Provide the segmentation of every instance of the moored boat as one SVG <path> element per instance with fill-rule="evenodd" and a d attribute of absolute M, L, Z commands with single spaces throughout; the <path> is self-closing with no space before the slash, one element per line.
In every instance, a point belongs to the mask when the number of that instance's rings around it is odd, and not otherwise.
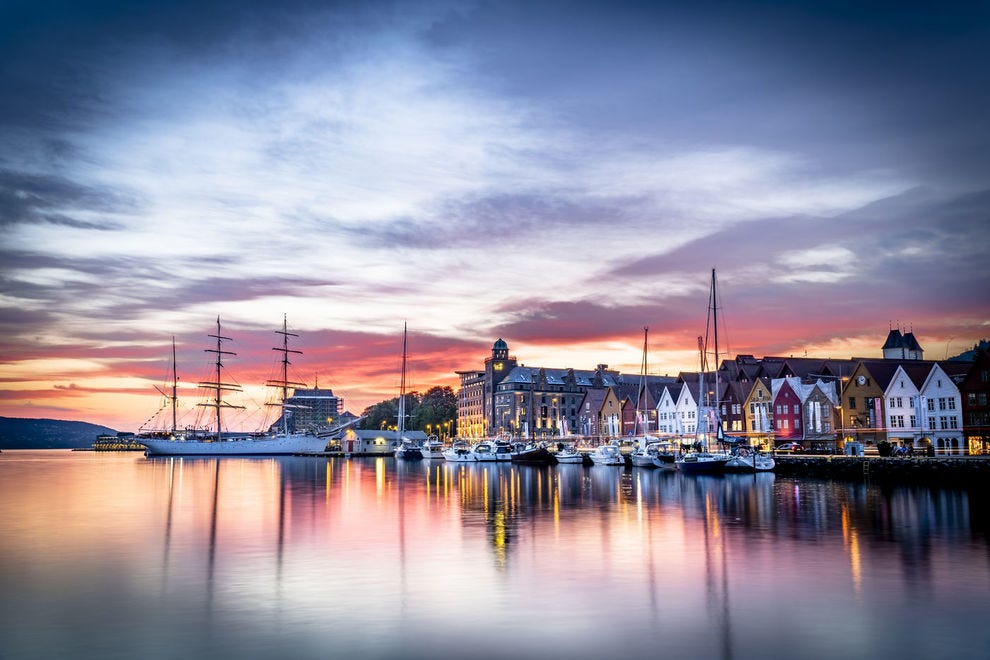
<path fill-rule="evenodd" d="M 240 385 L 222 381 L 223 365 L 223 356 L 236 354 L 223 348 L 223 343 L 232 339 L 221 334 L 221 324 L 218 316 L 216 335 L 208 335 L 215 340 L 215 347 L 205 351 L 216 354 L 214 380 L 199 383 L 200 387 L 210 392 L 210 400 L 199 405 L 214 409 L 216 431 L 209 435 L 174 431 L 166 437 L 140 436 L 140 442 L 147 448 L 146 455 L 274 455 L 321 452 L 325 450 L 329 437 L 325 434 L 289 432 L 286 409 L 291 406 L 285 403 L 287 387 L 299 385 L 287 381 L 288 354 L 300 352 L 288 349 L 288 337 L 298 336 L 288 332 L 284 319 L 282 330 L 274 331 L 283 337 L 283 346 L 272 349 L 283 353 L 282 380 L 267 383 L 279 387 L 283 390 L 282 402 L 277 405 L 282 405 L 282 429 L 274 432 L 254 434 L 226 434 L 222 432 L 221 410 L 244 407 L 231 404 L 224 400 L 224 392 L 241 391 Z M 340 431 L 345 426 L 338 427 L 332 431 Z"/>
<path fill-rule="evenodd" d="M 443 458 L 448 462 L 475 462 L 476 458 L 469 444 L 462 440 L 455 440 L 452 446 L 442 451 Z"/>
<path fill-rule="evenodd" d="M 421 447 L 422 457 L 425 459 L 444 459 L 444 452 L 445 446 L 443 442 L 438 439 L 434 434 L 425 441 Z"/>
<path fill-rule="evenodd" d="M 625 458 L 621 453 L 618 446 L 613 444 L 605 444 L 597 446 L 591 453 L 590 457 L 594 465 L 621 466 L 625 466 Z"/>
<path fill-rule="evenodd" d="M 513 448 L 511 443 L 506 440 L 495 440 L 492 446 L 493 453 L 495 457 L 494 460 L 498 462 L 508 462 L 512 460 L 512 456 Z"/>
<path fill-rule="evenodd" d="M 729 457 L 722 454 L 715 454 L 707 452 L 689 452 L 676 460 L 676 464 L 677 468 L 686 473 L 697 474 L 710 474 L 723 472 L 726 463 Z"/>
<path fill-rule="evenodd" d="M 526 444 L 518 443 L 512 454 L 512 461 L 522 463 L 547 464 L 554 460 L 549 451 L 544 443 L 532 443 Z"/>
<path fill-rule="evenodd" d="M 405 437 L 405 424 L 406 420 L 405 403 L 406 369 L 407 327 L 404 322 L 400 384 L 400 392 L 398 400 L 397 423 L 397 436 L 399 440 L 399 445 L 394 452 L 395 458 L 405 460 L 419 460 L 423 458 L 423 454 L 418 443 Z"/>
<path fill-rule="evenodd" d="M 772 471 L 775 467 L 775 461 L 773 457 L 768 454 L 760 452 L 752 452 L 743 448 L 729 458 L 725 465 L 725 471 L 730 472 L 735 472 Z"/>
<path fill-rule="evenodd" d="M 497 460 L 496 458 L 494 444 L 490 441 L 483 441 L 477 443 L 471 447 L 471 452 L 474 456 L 474 460 L 481 462 L 493 462 Z"/>
<path fill-rule="evenodd" d="M 585 460 L 585 454 L 578 451 L 574 445 L 570 445 L 560 448 L 556 453 L 552 454 L 554 460 L 560 464 L 583 464 Z"/>

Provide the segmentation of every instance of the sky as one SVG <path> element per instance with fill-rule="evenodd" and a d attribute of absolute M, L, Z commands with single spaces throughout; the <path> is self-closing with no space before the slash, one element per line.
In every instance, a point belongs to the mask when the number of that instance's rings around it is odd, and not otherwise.
<path fill-rule="evenodd" d="M 398 393 L 403 323 L 408 323 L 409 388 L 458 384 L 454 371 L 479 368 L 500 336 L 523 364 L 552 367 L 640 369 L 644 326 L 649 326 L 649 371 L 665 375 L 698 368 L 697 336 L 705 333 L 711 268 L 718 272 L 721 352 L 725 354 L 877 357 L 890 326 L 914 331 L 929 358 L 951 357 L 990 335 L 990 66 L 990 4 L 983 2 L 426 2 L 3 0 L 0 17 L 0 415 L 84 420 L 133 431 L 155 414 L 171 370 L 170 341 L 175 337 L 182 400 L 195 410 L 197 381 L 209 376 L 209 338 L 219 317 L 230 341 L 227 365 L 252 402 L 263 401 L 283 317 L 295 334 L 294 378 L 333 389 L 353 412 Z"/>

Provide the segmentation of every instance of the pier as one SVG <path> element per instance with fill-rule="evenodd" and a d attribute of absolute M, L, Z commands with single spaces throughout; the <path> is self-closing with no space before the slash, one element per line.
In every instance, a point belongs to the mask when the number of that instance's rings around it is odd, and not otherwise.
<path fill-rule="evenodd" d="M 981 456 L 931 457 L 812 456 L 783 456 L 777 455 L 775 471 L 777 475 L 789 477 L 809 477 L 826 479 L 885 482 L 907 485 L 919 484 L 955 487 L 990 487 L 990 460 Z"/>

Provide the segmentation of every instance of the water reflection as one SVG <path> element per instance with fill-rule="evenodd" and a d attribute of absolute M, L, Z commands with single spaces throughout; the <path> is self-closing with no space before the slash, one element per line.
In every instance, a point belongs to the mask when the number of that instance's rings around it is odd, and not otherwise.
<path fill-rule="evenodd" d="M 981 622 L 990 600 L 986 515 L 971 492 L 778 479 L 773 474 L 708 476 L 603 467 L 397 462 L 393 459 L 199 459 L 5 452 L 0 463 L 0 546 L 5 560 L 0 568 L 0 631 L 6 657 L 61 655 L 133 656 L 220 655 L 325 657 L 328 648 L 348 657 L 481 657 L 565 655 L 576 658 L 673 656 L 739 658 L 784 654 L 864 657 L 981 656 L 990 639 Z"/>

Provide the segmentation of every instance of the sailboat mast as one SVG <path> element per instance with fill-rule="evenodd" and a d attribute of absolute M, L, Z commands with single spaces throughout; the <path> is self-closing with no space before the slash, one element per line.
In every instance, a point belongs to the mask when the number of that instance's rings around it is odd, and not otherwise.
<path fill-rule="evenodd" d="M 636 433 L 640 418 L 645 414 L 642 409 L 642 405 L 645 399 L 647 364 L 648 336 L 649 327 L 644 325 L 644 341 L 642 355 L 641 371 L 636 410 L 636 420 L 634 424 L 634 436 Z M 649 433 L 648 424 L 645 417 L 643 421 L 644 429 L 644 435 Z"/>
<path fill-rule="evenodd" d="M 176 354 L 175 338 L 173 334 L 172 341 L 173 375 L 172 384 L 172 394 L 171 398 L 172 416 L 172 434 L 174 435 L 177 430 L 177 377 Z"/>
<path fill-rule="evenodd" d="M 398 418 L 397 422 L 398 436 L 398 442 L 402 442 L 405 429 L 405 399 L 406 377 L 407 341 L 407 323 L 404 322 L 403 340 L 402 349 L 402 360 L 400 382 L 400 394 L 398 404 Z"/>
<path fill-rule="evenodd" d="M 290 353 L 301 355 L 303 351 L 288 349 L 288 337 L 298 337 L 297 333 L 289 333 L 287 329 L 287 315 L 283 314 L 283 328 L 274 332 L 282 336 L 282 347 L 273 347 L 273 350 L 281 353 L 281 379 L 270 381 L 267 384 L 281 389 L 281 398 L 279 403 L 273 404 L 281 407 L 282 432 L 288 436 L 289 431 L 288 420 L 288 408 L 287 401 L 289 388 L 302 387 L 303 383 L 288 382 L 288 367 L 290 363 L 288 357 Z"/>
<path fill-rule="evenodd" d="M 716 272 L 714 268 L 712 270 L 711 293 L 711 304 L 713 323 L 714 345 L 714 370 L 715 374 L 714 378 L 715 388 L 714 392 L 715 400 L 715 412 L 714 417 L 716 425 L 716 431 L 717 437 L 721 437 L 721 426 L 719 392 L 719 353 L 717 313 Z"/>
<path fill-rule="evenodd" d="M 232 339 L 221 335 L 220 319 L 218 315 L 217 320 L 217 333 L 208 337 L 216 339 L 216 349 L 205 349 L 206 352 L 216 352 L 216 370 L 215 381 L 198 383 L 200 387 L 208 388 L 214 391 L 214 398 L 212 403 L 200 404 L 205 406 L 214 408 L 217 427 L 216 438 L 218 442 L 222 439 L 222 429 L 221 408 L 225 407 L 234 408 L 242 408 L 244 407 L 230 404 L 223 401 L 223 391 L 240 391 L 240 387 L 235 384 L 223 383 L 221 379 L 222 369 L 222 355 L 237 355 L 231 351 L 222 350 L 222 341 Z"/>

